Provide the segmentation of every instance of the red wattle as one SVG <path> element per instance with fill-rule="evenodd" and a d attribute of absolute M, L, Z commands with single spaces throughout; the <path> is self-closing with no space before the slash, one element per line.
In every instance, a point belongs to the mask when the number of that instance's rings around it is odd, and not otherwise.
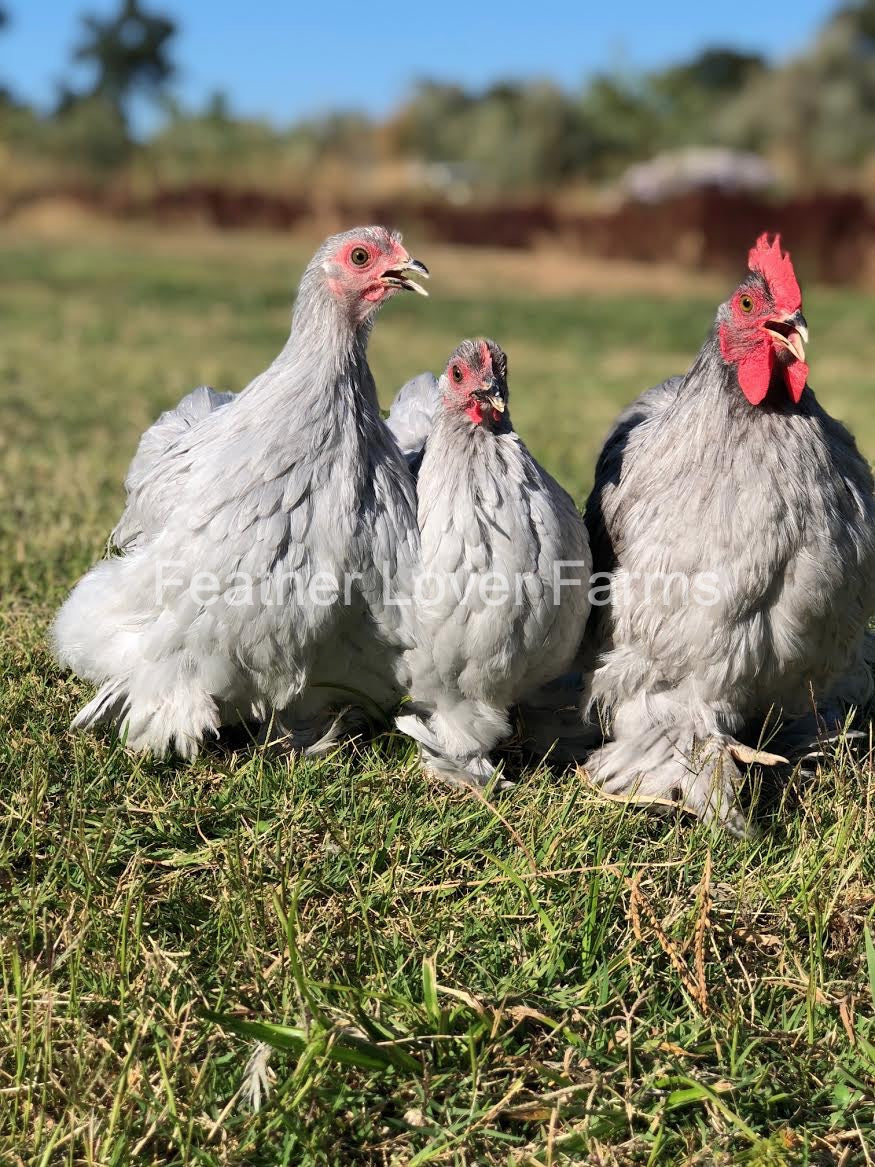
<path fill-rule="evenodd" d="M 806 386 L 810 367 L 804 362 L 795 359 L 785 370 L 785 378 L 789 392 L 794 402 L 798 403 Z"/>
<path fill-rule="evenodd" d="M 737 365 L 739 384 L 747 400 L 753 405 L 760 405 L 767 395 L 771 380 L 774 357 L 773 351 L 770 345 L 760 345 L 742 358 Z"/>

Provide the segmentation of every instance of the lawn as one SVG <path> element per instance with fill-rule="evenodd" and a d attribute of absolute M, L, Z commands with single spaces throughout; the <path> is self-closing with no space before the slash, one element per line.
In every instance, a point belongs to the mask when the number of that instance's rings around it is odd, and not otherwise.
<path fill-rule="evenodd" d="M 64 239 L 0 235 L 0 450 L 0 654 L 0 1163 L 14 1165 L 595 1164 L 868 1162 L 875 1137 L 875 819 L 870 771 L 840 753 L 811 781 L 795 780 L 765 818 L 760 839 L 742 843 L 691 822 L 650 816 L 602 800 L 571 773 L 530 772 L 508 795 L 449 794 L 422 781 L 406 744 L 388 737 L 320 762 L 277 760 L 252 747 L 186 764 L 133 757 L 108 737 L 71 735 L 66 727 L 88 690 L 56 669 L 44 646 L 47 623 L 71 583 L 99 554 L 122 500 L 122 477 L 142 428 L 196 383 L 238 389 L 269 361 L 285 337 L 292 291 L 307 249 L 294 242 L 101 232 Z M 432 299 L 395 301 L 378 320 L 371 361 L 383 393 L 424 367 L 438 368 L 461 336 L 490 333 L 509 351 L 513 420 L 535 452 L 583 504 L 596 452 L 614 413 L 641 388 L 686 367 L 709 327 L 724 281 L 559 279 L 534 262 L 413 247 L 433 267 Z M 869 457 L 875 455 L 873 301 L 858 294 L 814 290 L 804 304 L 811 329 L 812 381 L 829 409 L 853 424 Z M 254 1114 L 245 1090 L 253 1022 L 275 1023 L 271 1095 Z"/>

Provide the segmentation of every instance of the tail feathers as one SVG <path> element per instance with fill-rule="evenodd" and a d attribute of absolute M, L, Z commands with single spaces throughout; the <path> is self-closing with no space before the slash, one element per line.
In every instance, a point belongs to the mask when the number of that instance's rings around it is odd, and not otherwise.
<path fill-rule="evenodd" d="M 753 832 L 739 805 L 737 791 L 743 778 L 732 754 L 733 741 L 715 736 L 698 742 L 687 727 L 670 726 L 650 728 L 637 735 L 621 738 L 602 747 L 591 755 L 585 766 L 585 774 L 611 799 L 652 807 L 659 812 L 684 809 L 706 822 L 717 823 L 739 838 L 750 836 Z"/>
<path fill-rule="evenodd" d="M 413 465 L 423 449 L 440 402 L 439 381 L 428 371 L 406 383 L 397 394 L 392 404 L 386 423 L 409 464 Z"/>
<path fill-rule="evenodd" d="M 128 492 L 136 492 L 157 466 L 163 456 L 177 440 L 205 417 L 234 400 L 236 394 L 218 391 L 207 385 L 201 385 L 187 394 L 174 409 L 163 412 L 141 437 L 137 450 L 128 470 L 125 484 Z"/>

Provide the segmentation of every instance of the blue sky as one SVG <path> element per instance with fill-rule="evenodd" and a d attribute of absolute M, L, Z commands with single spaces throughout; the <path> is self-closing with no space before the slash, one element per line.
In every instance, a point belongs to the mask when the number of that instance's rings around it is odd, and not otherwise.
<path fill-rule="evenodd" d="M 820 0 L 794 0 L 789 4 L 745 4 L 684 0 L 671 4 L 633 0 L 625 4 L 566 0 L 550 3 L 480 0 L 441 0 L 437 3 L 321 0 L 231 3 L 220 0 L 148 0 L 148 6 L 174 15 L 181 29 L 175 52 L 180 67 L 174 90 L 186 104 L 198 106 L 216 89 L 226 90 L 235 111 L 283 123 L 331 108 L 358 108 L 379 114 L 392 107 L 418 77 L 433 76 L 482 88 L 498 77 L 549 77 L 574 88 L 594 72 L 612 66 L 638 70 L 686 57 L 707 44 L 726 43 L 784 58 L 802 48 L 837 4 Z M 57 80 L 69 74 L 68 60 L 83 8 L 102 15 L 115 10 L 119 0 L 5 0 L 14 23 L 0 39 L 0 82 L 43 106 L 51 101 Z"/>

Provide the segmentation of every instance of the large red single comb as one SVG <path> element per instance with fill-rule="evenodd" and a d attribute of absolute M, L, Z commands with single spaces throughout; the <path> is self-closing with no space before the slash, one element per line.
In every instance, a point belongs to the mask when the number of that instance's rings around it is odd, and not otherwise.
<path fill-rule="evenodd" d="M 763 233 L 749 253 L 749 267 L 751 271 L 759 272 L 766 281 L 776 305 L 787 312 L 794 312 L 800 308 L 802 300 L 801 293 L 789 253 L 782 253 L 780 235 L 776 234 L 771 244 L 767 233 Z"/>

